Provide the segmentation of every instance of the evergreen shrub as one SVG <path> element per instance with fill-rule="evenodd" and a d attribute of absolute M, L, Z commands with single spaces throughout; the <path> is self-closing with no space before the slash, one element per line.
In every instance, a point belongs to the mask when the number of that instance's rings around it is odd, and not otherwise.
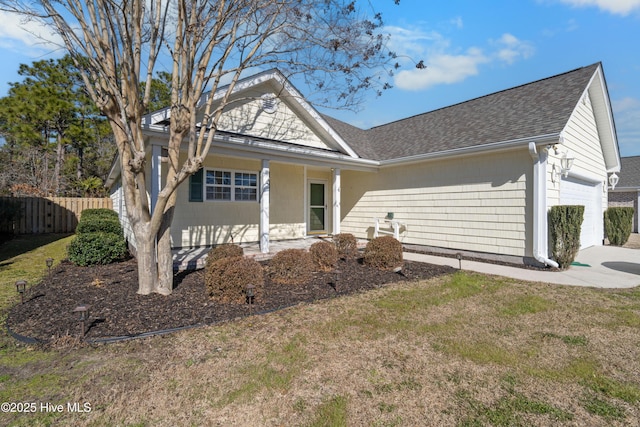
<path fill-rule="evenodd" d="M 90 218 L 97 218 L 112 219 L 119 220 L 118 213 L 111 209 L 105 208 L 94 208 L 88 209 L 83 210 L 80 214 L 80 221 Z"/>
<path fill-rule="evenodd" d="M 631 234 L 633 226 L 634 208 L 630 207 L 612 207 L 605 210 L 604 217 L 605 233 L 611 245 L 620 246 L 624 245 L 628 240 Z"/>
<path fill-rule="evenodd" d="M 580 247 L 580 241 L 581 225 L 583 221 L 585 207 L 581 205 L 559 205 L 552 207 L 549 211 L 548 217 L 552 255 L 553 259 L 559 264 L 559 268 L 563 269 L 567 269 L 575 259 Z"/>
<path fill-rule="evenodd" d="M 269 263 L 269 271 L 274 282 L 281 284 L 297 285 L 308 282 L 312 277 L 314 269 L 314 265 L 310 253 L 302 249 L 286 249 L 275 254 Z"/>
<path fill-rule="evenodd" d="M 87 217 L 82 217 L 76 228 L 76 234 L 95 233 L 103 232 L 104 233 L 109 233 L 119 235 L 123 235 L 123 229 L 117 217 L 115 219 L 107 216 L 91 216 Z"/>
<path fill-rule="evenodd" d="M 262 298 L 264 286 L 263 268 L 256 260 L 240 256 L 234 257 L 224 257 L 212 262 L 207 262 L 205 269 L 205 283 L 209 296 L 213 299 L 220 302 L 247 303 L 246 287 L 250 284 L 254 285 L 254 295 L 253 302 L 259 301 Z"/>
<path fill-rule="evenodd" d="M 112 263 L 126 258 L 128 252 L 122 229 L 116 212 L 110 209 L 101 208 L 99 209 L 88 209 L 82 212 L 79 222 L 76 228 L 76 236 L 68 248 L 68 256 L 70 261 L 78 265 L 83 266 Z"/>
<path fill-rule="evenodd" d="M 96 232 L 94 233 L 87 233 L 79 234 L 72 240 L 67 249 L 69 260 L 79 266 L 102 265 L 107 264 L 124 259 L 127 254 L 127 248 L 124 238 L 120 235 L 110 233 Z"/>
<path fill-rule="evenodd" d="M 403 265 L 403 250 L 402 245 L 398 240 L 391 236 L 381 236 L 369 241 L 366 246 L 364 252 L 364 264 L 383 270 L 392 270 Z"/>

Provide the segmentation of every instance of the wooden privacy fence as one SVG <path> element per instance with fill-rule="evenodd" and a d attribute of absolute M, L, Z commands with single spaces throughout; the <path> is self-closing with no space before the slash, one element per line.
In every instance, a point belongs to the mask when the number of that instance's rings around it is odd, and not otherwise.
<path fill-rule="evenodd" d="M 81 212 L 86 209 L 101 208 L 107 208 L 112 209 L 112 202 L 110 198 L 82 198 L 60 197 L 0 197 L 0 206 L 8 204 L 15 204 L 20 203 L 20 211 L 19 218 L 15 221 L 5 221 L 5 218 L 0 219 L 0 232 L 12 232 L 16 234 L 68 233 L 73 233 L 77 225 Z"/>

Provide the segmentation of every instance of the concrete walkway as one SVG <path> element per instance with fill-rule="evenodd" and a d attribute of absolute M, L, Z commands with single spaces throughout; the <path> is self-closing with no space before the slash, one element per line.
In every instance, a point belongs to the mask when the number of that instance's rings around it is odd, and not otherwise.
<path fill-rule="evenodd" d="M 594 246 L 579 252 L 573 265 L 567 271 L 549 271 L 529 269 L 471 261 L 462 260 L 462 269 L 488 274 L 504 276 L 520 280 L 566 285 L 572 285 L 605 288 L 630 288 L 640 285 L 640 250 L 609 246 Z M 459 263 L 458 259 L 411 253 L 404 253 L 405 260 L 424 262 L 440 265 L 448 265 L 458 269 Z"/>

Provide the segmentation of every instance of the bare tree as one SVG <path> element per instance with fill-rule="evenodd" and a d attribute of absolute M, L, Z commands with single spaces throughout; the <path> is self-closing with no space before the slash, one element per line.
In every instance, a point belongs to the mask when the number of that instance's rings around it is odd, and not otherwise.
<path fill-rule="evenodd" d="M 386 78 L 395 56 L 385 50 L 386 37 L 379 33 L 382 23 L 380 15 L 373 12 L 369 1 L 363 2 L 370 18 L 357 6 L 356 1 L 338 0 L 41 0 L 32 4 L 17 0 L 0 0 L 0 9 L 44 22 L 63 38 L 66 49 L 75 60 L 91 97 L 110 122 L 119 154 L 125 203 L 137 245 L 139 294 L 172 293 L 173 270 L 169 233 L 176 202 L 176 188 L 199 169 L 211 146 L 218 122 L 243 72 L 249 69 L 278 68 L 287 76 L 302 75 L 317 104 L 329 104 L 335 107 L 355 107 L 361 100 L 363 91 L 369 89 L 379 91 L 387 87 Z M 167 177 L 153 210 L 149 204 L 146 192 L 145 159 L 147 148 L 141 125 L 143 116 L 149 104 L 153 79 L 161 61 L 171 61 L 171 95 Z M 213 92 L 224 89 L 221 100 L 202 96 L 208 90 Z M 196 108 L 204 110 L 204 123 L 196 123 Z M 179 162 L 179 150 L 186 147 L 186 160 Z"/>

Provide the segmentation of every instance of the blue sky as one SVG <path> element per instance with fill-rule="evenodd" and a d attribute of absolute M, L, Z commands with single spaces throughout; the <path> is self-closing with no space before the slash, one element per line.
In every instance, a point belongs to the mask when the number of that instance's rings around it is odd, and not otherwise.
<path fill-rule="evenodd" d="M 367 128 L 425 112 L 599 62 L 603 63 L 615 119 L 621 156 L 640 155 L 640 0 L 512 0 L 427 2 L 423 0 L 401 0 L 399 7 L 390 0 L 369 0 L 377 10 L 382 11 L 387 33 L 392 35 L 390 48 L 398 54 L 426 61 L 427 70 L 415 70 L 410 62 L 405 62 L 393 81 L 394 88 L 378 98 L 371 96 L 358 112 L 329 111 L 331 115 L 363 128 Z M 20 64 L 62 55 L 39 43 L 24 29 L 26 25 L 32 32 L 45 33 L 14 18 L 0 14 L 3 24 L 0 28 L 0 96 L 6 95 L 9 82 L 22 80 L 16 73 Z"/>

